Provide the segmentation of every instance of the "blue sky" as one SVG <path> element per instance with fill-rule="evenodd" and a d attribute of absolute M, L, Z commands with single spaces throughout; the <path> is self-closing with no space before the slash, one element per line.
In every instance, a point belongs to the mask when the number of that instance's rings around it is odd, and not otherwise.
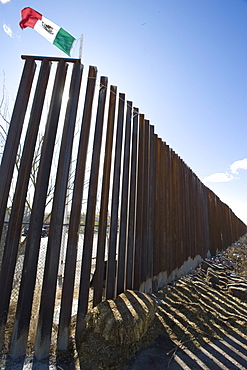
<path fill-rule="evenodd" d="M 0 94 L 4 79 L 10 107 L 14 101 L 23 66 L 21 55 L 64 56 L 62 52 L 43 38 L 31 28 L 21 30 L 19 26 L 21 8 L 30 6 L 68 31 L 77 39 L 83 34 L 83 48 L 82 59 L 86 72 L 89 65 L 97 66 L 100 75 L 108 76 L 110 83 L 117 86 L 120 92 L 124 93 L 155 127 L 155 132 L 172 148 L 209 188 L 215 192 L 223 202 L 227 203 L 236 215 L 247 224 L 247 197 L 246 193 L 247 177 L 247 27 L 247 0 L 135 0 L 45 1 L 0 0 L 0 35 L 1 47 L 0 70 Z M 72 52 L 72 57 L 78 57 L 79 41 Z"/>

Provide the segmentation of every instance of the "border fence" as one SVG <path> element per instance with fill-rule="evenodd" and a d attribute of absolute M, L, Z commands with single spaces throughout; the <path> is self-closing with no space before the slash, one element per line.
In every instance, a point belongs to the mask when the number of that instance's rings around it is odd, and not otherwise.
<path fill-rule="evenodd" d="M 53 341 L 59 350 L 68 349 L 71 321 L 75 322 L 77 339 L 84 330 L 84 318 L 90 308 L 105 299 L 112 299 L 125 290 L 132 289 L 151 293 L 178 276 L 180 268 L 186 263 L 223 249 L 247 232 L 247 227 L 211 190 L 206 187 L 183 161 L 154 131 L 154 127 L 115 86 L 108 86 L 108 79 L 104 77 L 97 78 L 97 68 L 90 65 L 87 78 L 83 76 L 83 66 L 79 60 L 75 59 L 29 56 L 21 56 L 25 63 L 9 127 L 0 169 L 0 236 L 0 345 L 3 352 L 9 350 L 14 358 L 25 355 L 29 344 L 38 359 L 48 357 Z M 42 233 L 46 225 L 47 235 Z"/>

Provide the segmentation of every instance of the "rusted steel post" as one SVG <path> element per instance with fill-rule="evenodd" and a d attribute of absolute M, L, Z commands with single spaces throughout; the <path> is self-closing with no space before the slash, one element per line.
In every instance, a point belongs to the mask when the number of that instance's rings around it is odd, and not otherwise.
<path fill-rule="evenodd" d="M 169 183 L 169 179 L 167 155 L 168 154 L 167 150 L 167 146 L 165 142 L 162 142 L 162 146 L 161 151 L 162 149 L 161 166 L 161 203 L 160 203 L 162 207 L 161 212 L 161 223 L 160 227 L 161 231 L 161 242 L 162 252 L 161 257 L 162 261 L 162 271 L 167 272 L 169 264 L 168 259 L 169 254 L 168 250 L 169 246 L 168 240 L 169 241 L 167 230 L 168 232 L 168 207 Z"/>
<path fill-rule="evenodd" d="M 223 240 L 223 248 L 226 248 L 228 245 L 229 236 L 228 238 L 229 229 L 229 225 L 227 212 L 227 208 L 226 204 L 223 203 L 223 213 L 224 225 L 222 226 Z"/>
<path fill-rule="evenodd" d="M 216 201 L 216 197 L 214 193 L 213 192 L 212 212 L 211 216 L 213 224 L 213 243 L 212 247 L 211 247 L 214 252 L 213 254 L 215 254 L 217 250 L 217 231 L 218 227 L 217 223 L 217 213 L 216 215 L 217 210 Z"/>
<path fill-rule="evenodd" d="M 231 208 L 227 207 L 227 215 L 228 219 L 229 229 L 228 228 L 229 234 L 228 245 L 230 245 L 231 244 L 233 239 L 232 234 L 233 234 L 232 229 L 232 223 L 230 209 Z"/>
<path fill-rule="evenodd" d="M 205 243 L 204 242 L 203 222 L 202 203 L 202 198 L 201 183 L 199 179 L 197 177 L 198 191 L 198 204 L 199 222 L 199 255 L 203 256 L 204 252 L 204 247 Z"/>
<path fill-rule="evenodd" d="M 138 108 L 133 108 L 133 118 L 132 141 L 131 161 L 130 178 L 130 186 L 129 203 L 129 207 L 128 214 L 129 212 L 128 225 L 128 230 L 127 253 L 127 268 L 126 285 L 126 289 L 133 289 L 133 277 L 134 255 L 134 250 L 135 240 L 136 232 L 135 234 L 136 224 L 136 200 L 137 178 L 137 151 L 138 129 L 138 121 L 139 119 Z"/>
<path fill-rule="evenodd" d="M 223 203 L 218 199 L 217 201 L 218 205 L 218 225 L 219 245 L 218 249 L 221 251 L 223 248 L 223 220 L 222 207 Z"/>
<path fill-rule="evenodd" d="M 191 221 L 192 219 L 191 226 L 191 256 L 193 259 L 196 247 L 196 225 L 195 206 L 194 202 L 195 192 L 195 185 L 194 180 L 195 180 L 193 171 L 191 171 L 191 192 L 190 203 Z"/>
<path fill-rule="evenodd" d="M 195 224 L 196 220 L 195 215 L 194 196 L 195 192 L 194 185 L 194 174 L 192 170 L 190 172 L 190 208 L 191 226 L 191 244 L 190 255 L 192 259 L 194 255 L 196 241 L 195 232 Z"/>
<path fill-rule="evenodd" d="M 226 228 L 225 226 L 225 246 L 224 246 L 225 248 L 229 246 L 231 242 L 230 241 L 230 227 L 229 218 L 228 207 L 225 203 L 224 205 L 224 212 L 225 222 L 227 226 Z"/>
<path fill-rule="evenodd" d="M 116 100 L 117 88 L 114 86 L 110 86 L 110 96 L 108 116 L 107 130 L 105 148 L 105 153 L 103 175 L 102 187 L 101 196 L 101 203 L 99 221 L 98 238 L 97 251 L 96 266 L 94 283 L 94 287 L 93 306 L 94 306 L 101 302 L 102 298 L 103 283 L 104 277 L 104 262 L 105 256 L 106 236 L 108 224 L 108 205 L 109 197 L 110 181 L 110 177 L 112 154 L 113 139 L 114 127 L 115 116 Z"/>
<path fill-rule="evenodd" d="M 230 245 L 233 239 L 233 228 L 232 219 L 231 215 L 232 217 L 229 206 L 228 208 L 228 212 L 229 224 L 229 242 L 228 240 L 229 245 Z"/>
<path fill-rule="evenodd" d="M 31 313 L 33 296 L 36 278 L 37 267 L 41 235 L 48 185 L 57 129 L 62 99 L 62 94 L 64 87 L 67 69 L 67 65 L 64 61 L 60 61 L 58 65 L 50 107 L 42 149 L 40 163 L 31 215 L 29 231 L 27 237 L 22 279 L 20 289 L 15 320 L 11 350 L 11 355 L 15 358 L 25 355 Z"/>
<path fill-rule="evenodd" d="M 165 182 L 166 194 L 166 237 L 167 249 L 166 247 L 167 253 L 167 264 L 166 268 L 167 274 L 168 274 L 170 266 L 171 266 L 171 249 L 170 228 L 170 224 L 171 220 L 170 213 L 170 203 L 169 205 L 170 197 L 170 178 L 171 170 L 170 151 L 169 147 L 166 143 L 165 148 L 165 156 L 166 176 Z"/>
<path fill-rule="evenodd" d="M 47 248 L 46 258 L 40 307 L 39 317 L 36 337 L 35 350 L 35 356 L 37 359 L 48 358 L 50 350 L 51 338 L 55 300 L 60 251 L 62 236 L 64 215 L 71 158 L 74 133 L 79 97 L 83 67 L 78 60 L 73 67 L 67 108 L 65 118 L 61 145 L 58 166 L 51 217 L 48 243 Z"/>
<path fill-rule="evenodd" d="M 231 217 L 232 233 L 232 240 L 234 240 L 234 242 L 237 238 L 236 233 L 236 229 L 235 225 L 236 223 L 233 215 L 231 211 Z"/>
<path fill-rule="evenodd" d="M 168 210 L 169 216 L 169 226 L 168 235 L 169 243 L 168 260 L 169 262 L 168 275 L 172 272 L 173 266 L 173 229 L 174 225 L 173 220 L 173 205 L 172 207 L 173 199 L 173 195 L 172 180 L 173 176 L 172 175 L 172 152 L 170 147 L 169 149 L 168 155 L 169 171 L 169 193 L 168 204 L 169 212 Z"/>
<path fill-rule="evenodd" d="M 179 267 L 181 266 L 186 259 L 184 259 L 184 251 L 186 247 L 185 240 L 186 238 L 184 234 L 184 182 L 183 169 L 183 165 L 182 161 L 180 157 L 178 157 L 178 173 L 179 177 L 178 181 L 179 191 L 179 219 L 179 253 L 180 257 L 179 258 L 180 262 L 179 263 Z"/>
<path fill-rule="evenodd" d="M 204 232 L 203 217 L 202 204 L 203 206 L 202 195 L 202 184 L 198 177 L 197 179 L 198 185 L 198 194 L 199 218 L 199 230 L 200 234 L 199 241 L 199 253 L 202 257 L 204 254 L 204 248 L 205 244 L 204 237 Z"/>
<path fill-rule="evenodd" d="M 106 298 L 111 299 L 115 297 L 116 285 L 116 260 L 117 244 L 118 224 L 118 220 L 120 185 L 121 166 L 121 162 L 123 134 L 124 113 L 125 101 L 125 94 L 119 94 L 118 116 L 117 121 L 117 130 L 115 148 L 114 172 L 113 177 L 112 196 L 110 229 L 109 244 L 108 263 L 107 270 L 106 293 Z"/>
<path fill-rule="evenodd" d="M 202 204 L 203 206 L 202 195 L 202 184 L 198 177 L 199 198 L 199 208 L 200 226 L 200 247 L 199 245 L 200 251 L 200 255 L 203 256 L 204 254 L 204 248 L 205 244 L 204 235 L 203 215 Z"/>
<path fill-rule="evenodd" d="M 188 166 L 187 168 L 186 175 L 186 185 L 187 183 L 186 189 L 187 193 L 186 206 L 187 210 L 186 211 L 187 227 L 188 233 L 188 244 L 187 248 L 188 252 L 188 256 L 191 256 L 192 246 L 192 226 L 191 207 L 191 170 Z"/>
<path fill-rule="evenodd" d="M 195 239 L 194 252 L 192 257 L 194 258 L 198 253 L 199 249 L 199 221 L 198 202 L 198 194 L 197 179 L 195 173 L 193 177 L 194 181 L 194 196 L 193 194 L 194 200 L 194 217 Z"/>
<path fill-rule="evenodd" d="M 215 196 L 215 219 L 216 225 L 215 223 L 216 228 L 215 228 L 216 246 L 217 250 L 220 249 L 221 245 L 221 240 L 220 219 L 220 213 L 219 204 L 219 200 L 217 196 Z"/>
<path fill-rule="evenodd" d="M 159 241 L 160 247 L 160 271 L 166 271 L 167 267 L 167 238 L 166 231 L 167 215 L 166 208 L 167 204 L 166 197 L 167 196 L 166 191 L 166 179 L 167 175 L 166 170 L 166 152 L 165 143 L 161 141 L 161 145 L 160 149 L 161 153 L 160 158 L 160 162 L 159 185 L 159 215 L 160 219 L 159 223 L 160 243 Z"/>
<path fill-rule="evenodd" d="M 148 233 L 149 229 L 148 226 L 148 220 L 149 216 L 148 212 L 149 208 L 149 168 L 150 164 L 149 162 L 150 158 L 149 147 L 149 121 L 144 119 L 144 125 L 143 158 L 143 170 L 142 201 L 142 228 L 141 232 L 142 236 L 141 237 L 142 241 L 141 246 L 141 283 L 145 282 L 147 278 L 147 267 L 148 237 Z"/>
<path fill-rule="evenodd" d="M 168 276 L 171 271 L 172 255 L 171 239 L 170 234 L 171 217 L 170 210 L 170 187 L 171 167 L 170 148 L 166 143 L 165 145 L 165 159 L 166 177 L 165 182 L 166 196 L 165 194 L 166 202 L 165 208 L 166 210 L 166 262 L 166 270 Z"/>
<path fill-rule="evenodd" d="M 170 244 L 171 242 L 170 253 L 171 257 L 170 262 L 170 268 L 172 272 L 177 266 L 176 265 L 177 258 L 176 252 L 176 194 L 176 188 L 175 184 L 176 178 L 176 171 L 175 154 L 173 150 L 170 150 L 170 159 L 171 163 L 170 172 L 170 208 Z"/>
<path fill-rule="evenodd" d="M 215 254 L 217 249 L 217 221 L 215 216 L 216 212 L 216 206 L 215 201 L 216 203 L 215 194 L 211 191 L 209 191 L 210 199 L 210 228 L 211 232 L 210 245 L 210 250 L 212 254 Z"/>
<path fill-rule="evenodd" d="M 177 268 L 179 264 L 179 219 L 178 215 L 179 201 L 178 182 L 178 158 L 176 153 L 174 152 L 173 158 L 174 162 L 174 170 L 173 174 L 174 176 L 173 180 L 174 194 L 174 206 L 173 204 L 175 214 L 174 215 L 174 227 L 175 231 L 174 238 L 174 251 L 175 261 L 174 268 Z"/>
<path fill-rule="evenodd" d="M 166 156 L 165 143 L 161 141 L 161 148 L 160 171 L 160 189 L 159 194 L 160 192 L 160 206 L 159 204 L 160 210 L 159 209 L 160 219 L 160 270 L 163 272 L 167 270 L 167 244 L 166 225 L 167 221 L 166 219 L 167 215 L 166 204 L 167 206 L 166 198 L 167 194 L 166 193 Z"/>
<path fill-rule="evenodd" d="M 209 239 L 210 251 L 211 251 L 213 240 L 213 236 L 212 221 L 211 217 L 212 211 L 212 193 L 210 189 L 208 187 L 207 190 L 207 195 L 208 215 L 209 234 Z"/>
<path fill-rule="evenodd" d="M 2 262 L 0 277 L 0 294 L 1 298 L 0 303 L 0 347 L 2 346 L 3 332 L 4 326 L 6 322 L 12 286 L 18 249 L 23 216 L 25 207 L 25 203 L 29 179 L 32 163 L 36 142 L 43 106 L 50 70 L 51 63 L 44 59 L 41 66 L 36 88 L 26 136 L 21 159 L 16 188 L 13 200 L 12 207 L 5 244 L 4 254 Z"/>
<path fill-rule="evenodd" d="M 154 176 L 154 221 L 153 244 L 153 270 L 154 276 L 156 276 L 160 273 L 159 264 L 160 259 L 159 256 L 159 219 L 160 221 L 159 212 L 159 196 L 158 192 L 160 167 L 160 140 L 157 135 L 158 134 L 155 134 L 154 141 L 154 169 L 155 167 Z M 153 286 L 153 290 L 155 291 L 157 287 L 156 286 L 156 282 L 154 279 Z"/>
<path fill-rule="evenodd" d="M 190 227 L 189 208 L 189 196 L 188 177 L 188 166 L 184 164 L 184 231 L 186 247 L 186 252 L 187 258 L 190 257 L 189 250 L 190 252 L 190 238 L 189 231 Z M 185 251 L 184 254 L 185 256 Z"/>
<path fill-rule="evenodd" d="M 237 232 L 236 225 L 237 223 L 232 214 L 232 220 L 233 234 L 233 240 L 236 240 L 237 238 Z"/>
<path fill-rule="evenodd" d="M 208 251 L 210 250 L 209 234 L 209 230 L 208 213 L 208 203 L 207 190 L 206 186 L 202 184 L 202 188 L 203 206 L 202 204 L 203 210 L 203 216 L 204 234 L 204 241 L 205 245 L 204 252 L 204 257 L 206 256 Z"/>
<path fill-rule="evenodd" d="M 218 246 L 219 238 L 218 234 L 219 228 L 218 211 L 217 197 L 214 193 L 214 210 L 213 214 L 214 226 L 214 247 L 216 252 L 217 252 L 219 245 Z"/>
<path fill-rule="evenodd" d="M 90 276 L 92 257 L 93 242 L 95 221 L 95 214 L 97 199 L 98 178 L 99 174 L 100 158 L 102 138 L 104 119 L 105 105 L 108 81 L 107 77 L 101 77 L 96 121 L 94 138 L 90 177 L 89 184 L 87 208 L 86 215 L 84 237 L 83 249 L 82 264 L 80 280 L 79 296 L 77 316 L 76 338 L 79 339 L 84 327 L 84 317 L 88 309 L 88 300 L 90 281 Z"/>
<path fill-rule="evenodd" d="M 187 253 L 190 258 L 191 255 L 191 223 L 190 204 L 190 197 L 191 179 L 191 172 L 189 167 L 186 167 L 185 181 L 186 185 L 186 219 L 187 237 Z"/>
<path fill-rule="evenodd" d="M 127 107 L 125 129 L 125 140 L 123 158 L 123 170 L 122 181 L 121 204 L 120 214 L 119 237 L 118 262 L 117 277 L 117 295 L 123 292 L 125 288 L 126 274 L 126 244 L 127 238 L 128 210 L 129 184 L 129 176 L 130 154 L 130 145 L 131 131 L 132 109 L 132 102 L 127 101 Z"/>
<path fill-rule="evenodd" d="M 231 243 L 231 227 L 229 215 L 229 208 L 226 204 L 225 206 L 225 214 L 227 225 L 228 225 L 227 230 L 227 237 L 226 235 L 227 240 L 226 242 L 228 247 Z"/>
<path fill-rule="evenodd" d="M 177 187 L 177 266 L 178 268 L 183 264 L 184 260 L 183 258 L 184 242 L 182 231 L 183 217 L 183 207 L 182 186 L 182 178 L 181 165 L 181 161 L 180 157 L 176 154 L 177 170 L 177 177 L 176 181 Z"/>
<path fill-rule="evenodd" d="M 189 257 L 187 253 L 188 243 L 188 235 L 187 216 L 187 186 L 186 182 L 187 180 L 186 176 L 187 170 L 187 166 L 183 160 L 182 162 L 182 167 L 183 177 L 182 184 L 183 208 L 183 229 L 184 241 L 184 245 L 183 256 L 187 258 Z"/>
<path fill-rule="evenodd" d="M 155 169 L 154 164 L 154 147 L 155 143 L 154 130 L 154 126 L 150 125 L 149 144 L 149 150 L 150 154 L 149 163 L 149 185 L 148 183 L 149 189 L 149 198 L 148 221 L 148 244 L 147 242 L 148 250 L 147 257 L 148 261 L 147 268 L 147 276 L 148 278 L 152 278 L 154 274 L 153 271 L 153 251 L 154 247 L 153 243 L 154 235 L 154 192 L 155 188 L 154 183 L 154 173 Z M 151 294 L 152 286 L 151 288 L 150 292 Z"/>
<path fill-rule="evenodd" d="M 219 229 L 220 231 L 219 222 L 220 224 L 219 216 L 218 199 L 218 198 L 214 193 L 214 211 L 213 216 L 215 228 L 214 242 L 215 246 L 215 250 L 216 252 L 219 248 L 221 243 L 220 244 L 220 240 Z"/>
<path fill-rule="evenodd" d="M 78 150 L 73 193 L 70 218 L 65 266 L 60 315 L 59 321 L 58 340 L 57 346 L 59 350 L 66 350 L 69 343 L 69 338 L 71 317 L 73 297 L 75 276 L 76 267 L 77 251 L 78 233 L 80 221 L 84 184 L 86 163 L 89 137 L 91 121 L 93 101 L 95 90 L 97 72 L 97 68 L 93 66 L 89 67 L 86 92 L 84 106 Z"/>
<path fill-rule="evenodd" d="M 223 249 L 223 236 L 222 232 L 223 222 L 222 208 L 222 204 L 223 204 L 217 196 L 217 200 L 218 216 L 218 244 L 218 249 L 221 250 Z"/>
<path fill-rule="evenodd" d="M 159 227 L 158 231 L 159 239 L 159 271 L 163 271 L 165 267 L 164 264 L 164 253 L 165 255 L 164 246 L 164 225 L 163 221 L 164 213 L 163 215 L 164 209 L 163 204 L 164 200 L 163 195 L 163 191 L 164 169 L 164 164 L 163 147 L 163 143 L 161 139 L 159 143 L 160 147 L 159 150 L 160 154 L 159 163 L 158 186 L 158 198 L 159 196 L 158 210 L 157 208 L 159 220 L 158 223 Z"/>
<path fill-rule="evenodd" d="M 172 149 L 171 152 L 171 175 L 170 188 L 170 192 L 171 200 L 170 198 L 171 225 L 172 229 L 171 230 L 171 260 L 171 268 L 173 271 L 176 267 L 177 256 L 176 245 L 176 194 L 176 170 L 175 153 Z"/>
<path fill-rule="evenodd" d="M 192 230 L 192 239 L 191 252 L 191 256 L 193 259 L 196 253 L 197 245 L 197 227 L 196 208 L 195 200 L 196 194 L 195 179 L 195 175 L 192 171 L 191 182 L 191 212 L 192 224 L 191 222 Z"/>
<path fill-rule="evenodd" d="M 175 153 L 174 157 L 175 163 L 175 176 L 174 180 L 175 192 L 175 243 L 176 257 L 175 268 L 178 268 L 180 264 L 180 257 L 181 259 L 180 252 L 181 254 L 180 245 L 180 205 L 181 207 L 180 198 L 180 189 L 179 168 L 179 158 L 177 154 Z"/>
<path fill-rule="evenodd" d="M 198 177 L 199 188 L 199 192 L 200 210 L 200 235 L 201 233 L 200 244 L 201 244 L 200 247 L 201 254 L 200 255 L 204 257 L 207 256 L 203 253 L 205 253 L 205 243 L 204 226 L 203 208 L 203 195 L 202 184 Z"/>
<path fill-rule="evenodd" d="M 163 197 L 162 188 L 162 184 L 163 162 L 163 157 L 162 146 L 163 144 L 161 139 L 159 139 L 158 144 L 158 163 L 157 184 L 157 201 L 158 199 L 157 208 L 157 225 L 158 247 L 158 272 L 159 272 L 163 271 L 164 267 L 164 263 L 162 256 L 164 251 L 163 248 L 163 237 L 162 223 L 163 225 L 162 206 Z"/>
<path fill-rule="evenodd" d="M 222 249 L 226 248 L 227 244 L 227 229 L 226 225 L 227 225 L 225 214 L 225 205 L 222 201 L 221 204 L 221 226 L 222 242 Z"/>
<path fill-rule="evenodd" d="M 137 197 L 136 220 L 136 228 L 135 249 L 134 272 L 134 283 L 133 285 L 134 289 L 139 289 L 141 281 L 142 275 L 141 257 L 142 249 L 142 241 L 143 219 L 143 179 L 144 157 L 144 140 L 145 136 L 144 115 L 140 113 L 139 120 L 139 136 L 138 155 L 138 159 L 137 182 Z"/>
<path fill-rule="evenodd" d="M 200 237 L 201 233 L 200 226 L 200 213 L 199 194 L 199 186 L 198 181 L 199 181 L 196 175 L 195 174 L 194 180 L 195 178 L 195 196 L 194 198 L 195 202 L 195 207 L 196 229 L 196 248 L 194 253 L 194 257 L 197 255 L 200 250 Z"/>
<path fill-rule="evenodd" d="M 0 169 L 0 195 L 1 193 L 0 202 L 0 236 L 1 236 L 3 227 L 6 210 L 10 187 L 14 169 L 19 144 L 23 125 L 31 89 L 36 67 L 35 58 L 27 58 L 24 67 L 15 103 L 9 128 L 2 159 Z"/>
<path fill-rule="evenodd" d="M 183 246 L 182 253 L 183 261 L 185 261 L 189 256 L 187 255 L 188 239 L 188 235 L 186 225 L 187 220 L 186 219 L 186 182 L 185 175 L 187 166 L 186 165 L 182 159 L 181 159 L 180 163 L 181 167 L 181 182 L 182 210 L 182 230 Z"/>

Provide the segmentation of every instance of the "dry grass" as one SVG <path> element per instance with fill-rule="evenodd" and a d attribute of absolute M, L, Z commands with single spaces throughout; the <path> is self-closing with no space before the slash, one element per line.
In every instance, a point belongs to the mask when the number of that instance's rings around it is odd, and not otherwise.
<path fill-rule="evenodd" d="M 232 261 L 234 265 L 234 272 L 242 277 L 247 278 L 247 236 L 242 236 L 244 237 L 240 238 L 238 242 L 229 247 L 228 247 L 226 251 L 224 251 L 224 254 L 228 260 Z"/>
<path fill-rule="evenodd" d="M 158 301 L 158 308 L 154 319 L 148 330 L 141 340 L 128 346 L 118 346 L 111 342 L 104 339 L 101 335 L 87 329 L 80 344 L 79 354 L 81 366 L 91 369 L 123 369 L 130 358 L 139 350 L 147 347 L 160 335 L 167 335 L 174 343 L 177 347 L 182 348 L 186 347 L 193 351 L 197 348 L 213 339 L 221 338 L 230 333 L 243 333 L 247 336 L 247 303 L 243 302 L 226 292 L 211 287 L 204 281 L 197 278 L 196 275 L 188 275 L 186 278 L 182 279 L 175 284 L 166 287 L 152 296 Z"/>
<path fill-rule="evenodd" d="M 210 275 L 210 269 L 206 270 L 199 268 L 176 282 L 170 284 L 151 296 L 157 303 L 155 316 L 146 333 L 140 340 L 127 345 L 123 344 L 119 345 L 108 340 L 98 333 L 89 328 L 84 333 L 78 346 L 78 351 L 75 356 L 75 325 L 71 325 L 71 346 L 68 352 L 60 354 L 64 359 L 78 356 L 80 360 L 80 366 L 89 369 L 123 369 L 133 355 L 139 350 L 147 347 L 160 335 L 168 336 L 177 348 L 188 348 L 192 351 L 213 339 L 221 338 L 230 333 L 239 333 L 247 339 L 247 301 L 244 297 L 240 298 L 234 297 L 228 287 L 233 283 L 247 285 L 247 235 L 214 259 L 214 264 L 223 265 L 224 272 L 215 276 Z M 40 292 L 40 287 L 36 287 L 31 324 L 28 341 L 28 353 L 32 353 L 34 345 L 37 323 Z M 5 334 L 5 352 L 8 352 L 12 333 L 16 307 L 16 300 L 13 293 L 13 298 L 11 302 Z M 59 304 L 61 297 L 61 289 L 57 289 L 56 303 Z M 55 342 L 53 342 L 51 353 L 55 354 Z M 54 325 L 53 337 L 56 338 L 56 329 Z M 75 289 L 75 297 L 78 293 L 78 289 Z"/>
<path fill-rule="evenodd" d="M 28 338 L 27 353 L 28 355 L 32 353 L 34 349 L 34 346 L 38 321 L 39 303 L 40 303 L 41 285 L 37 282 L 35 289 L 33 302 L 31 316 Z M 8 314 L 8 316 L 5 328 L 5 332 L 4 345 L 3 352 L 8 353 L 10 350 L 11 341 L 12 337 L 15 318 L 17 303 L 18 291 L 13 290 L 12 294 Z"/>

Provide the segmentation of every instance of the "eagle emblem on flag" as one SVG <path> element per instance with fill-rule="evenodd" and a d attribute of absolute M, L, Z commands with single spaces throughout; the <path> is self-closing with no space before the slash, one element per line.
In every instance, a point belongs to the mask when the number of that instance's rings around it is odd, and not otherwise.
<path fill-rule="evenodd" d="M 53 27 L 52 27 L 49 25 L 43 22 L 42 21 L 42 26 L 48 33 L 53 34 L 54 32 L 53 31 Z"/>

